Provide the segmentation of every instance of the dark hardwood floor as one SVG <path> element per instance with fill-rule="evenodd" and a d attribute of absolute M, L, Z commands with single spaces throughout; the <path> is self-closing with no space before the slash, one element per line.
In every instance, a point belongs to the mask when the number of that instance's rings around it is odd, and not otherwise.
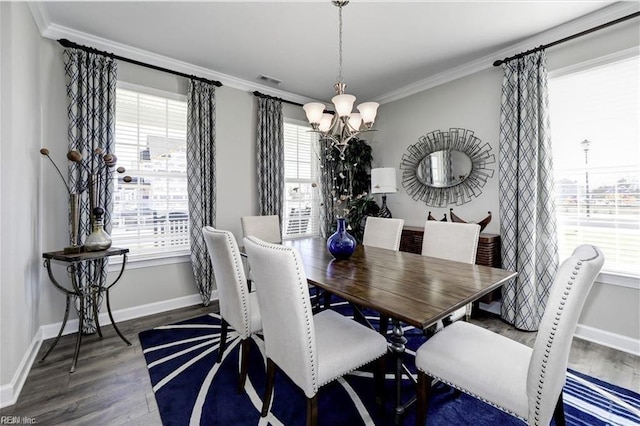
<path fill-rule="evenodd" d="M 104 340 L 99 340 L 96 335 L 84 337 L 75 373 L 68 373 L 75 342 L 75 334 L 64 336 L 45 362 L 36 361 L 29 374 L 19 399 L 15 405 L 0 410 L 0 416 L 25 416 L 42 425 L 161 425 L 160 419 L 138 337 L 139 332 L 158 326 L 217 311 L 218 307 L 214 302 L 209 307 L 195 306 L 119 323 L 119 328 L 133 344 L 126 347 L 109 324 L 103 327 Z M 629 354 L 578 339 L 573 340 L 569 366 L 576 370 L 629 389 L 640 390 L 640 358 Z M 471 321 L 475 323 L 528 345 L 533 345 L 535 333 L 518 331 L 494 316 L 482 316 Z M 52 343 L 51 339 L 44 342 L 40 350 L 40 358 Z"/>

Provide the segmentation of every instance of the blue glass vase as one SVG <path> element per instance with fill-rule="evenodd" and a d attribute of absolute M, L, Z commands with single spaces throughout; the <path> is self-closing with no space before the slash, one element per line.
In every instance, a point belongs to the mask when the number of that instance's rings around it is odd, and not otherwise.
<path fill-rule="evenodd" d="M 340 260 L 347 259 L 352 255 L 356 248 L 357 243 L 355 238 L 346 231 L 346 222 L 345 218 L 337 218 L 337 231 L 327 239 L 327 248 L 328 250 L 334 258 Z"/>

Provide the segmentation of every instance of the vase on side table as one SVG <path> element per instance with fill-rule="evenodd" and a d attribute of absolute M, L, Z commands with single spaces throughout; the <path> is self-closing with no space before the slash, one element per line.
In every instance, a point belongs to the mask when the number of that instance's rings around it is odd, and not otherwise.
<path fill-rule="evenodd" d="M 327 239 L 327 248 L 328 250 L 334 258 L 340 260 L 347 259 L 352 255 L 356 248 L 356 239 L 346 231 L 346 222 L 345 218 L 337 218 L 337 231 Z"/>
<path fill-rule="evenodd" d="M 93 229 L 91 234 L 86 239 L 84 245 L 85 251 L 99 251 L 106 250 L 111 247 L 112 241 L 111 237 L 105 232 L 103 218 L 104 210 L 100 206 L 93 209 Z"/>

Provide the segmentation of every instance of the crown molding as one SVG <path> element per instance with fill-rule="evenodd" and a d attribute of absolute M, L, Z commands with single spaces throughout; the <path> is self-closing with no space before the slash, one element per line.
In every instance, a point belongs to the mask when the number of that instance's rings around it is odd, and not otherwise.
<path fill-rule="evenodd" d="M 221 81 L 224 86 L 248 92 L 259 91 L 268 95 L 299 103 L 313 102 L 313 99 L 303 96 L 245 80 L 209 69 L 144 50 L 62 26 L 50 23 L 45 11 L 40 3 L 28 3 L 34 6 L 31 10 L 42 37 L 54 40 L 65 38 L 81 45 L 85 45 L 131 59 L 188 74 L 197 75 L 208 79 Z"/>
<path fill-rule="evenodd" d="M 574 20 L 529 38 L 521 42 L 480 58 L 442 72 L 427 78 L 382 95 L 373 100 L 382 104 L 401 99 L 426 90 L 493 67 L 493 61 L 508 57 L 541 45 L 549 43 L 625 16 L 640 10 L 640 3 L 636 1 L 622 1 L 614 4 L 601 10 Z"/>
<path fill-rule="evenodd" d="M 235 77 L 209 69 L 95 36 L 52 23 L 42 2 L 28 2 L 29 8 L 42 37 L 55 40 L 65 38 L 80 44 L 111 52 L 117 55 L 185 73 L 221 81 L 225 86 L 244 91 L 259 91 L 266 94 L 302 104 L 317 100 Z M 640 10 L 640 3 L 636 1 L 621 1 L 603 9 L 554 28 L 511 46 L 419 81 L 382 95 L 372 100 L 382 104 L 392 102 L 492 67 L 493 60 L 504 58 L 576 33 L 630 14 Z"/>
<path fill-rule="evenodd" d="M 41 35 L 43 34 L 46 29 L 50 24 L 50 18 L 43 5 L 44 2 L 38 1 L 36 2 L 28 2 L 27 5 L 39 31 Z"/>

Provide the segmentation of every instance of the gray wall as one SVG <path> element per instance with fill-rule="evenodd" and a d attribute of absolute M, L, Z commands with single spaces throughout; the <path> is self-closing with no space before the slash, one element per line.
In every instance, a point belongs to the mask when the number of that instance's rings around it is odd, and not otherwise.
<path fill-rule="evenodd" d="M 37 305 L 40 299 L 39 283 L 41 271 L 39 233 L 41 228 L 40 201 L 40 157 L 41 119 L 40 98 L 41 82 L 40 37 L 27 7 L 23 4 L 1 2 L 0 7 L 0 138 L 0 314 L 2 318 L 0 326 L 0 385 L 10 383 L 39 326 Z"/>
<path fill-rule="evenodd" d="M 490 142 L 497 160 L 499 154 L 498 149 L 502 71 L 500 67 L 492 67 L 468 76 L 381 106 L 376 127 L 379 131 L 368 134 L 373 148 L 374 165 L 399 168 L 403 155 L 408 147 L 417 142 L 420 136 L 437 129 L 447 130 L 451 127 L 460 127 L 470 129 L 484 142 Z M 601 283 L 597 282 L 586 304 L 580 320 L 581 325 L 638 340 L 640 336 L 640 292 L 638 284 L 632 288 Z M 640 37 L 637 20 L 633 20 L 555 47 L 548 51 L 548 66 L 551 73 L 555 70 L 640 45 Z M 433 208 L 414 200 L 401 188 L 398 193 L 388 195 L 387 204 L 395 217 L 404 218 L 407 225 L 423 226 L 428 210 L 439 219 L 450 207 L 454 207 L 454 212 L 467 220 L 478 221 L 486 216 L 488 210 L 493 213 L 493 219 L 484 232 L 499 233 L 498 174 L 496 163 L 494 177 L 486 185 L 481 196 L 462 206 L 448 206 L 444 208 Z M 398 171 L 399 187 L 402 173 Z"/>
<path fill-rule="evenodd" d="M 61 322 L 64 312 L 65 296 L 53 288 L 42 268 L 41 253 L 59 249 L 67 244 L 67 198 L 65 189 L 53 166 L 39 152 L 40 147 L 47 147 L 56 163 L 64 173 L 67 163 L 67 105 L 61 45 L 54 41 L 41 38 L 26 4 L 1 2 L 0 7 L 2 54 L 1 106 L 2 110 L 0 158 L 1 162 L 0 185 L 2 191 L 0 217 L 1 229 L 0 248 L 1 284 L 0 384 L 9 385 L 40 327 Z M 255 154 L 257 100 L 251 93 L 222 86 L 216 90 L 216 140 L 217 218 L 215 226 L 232 231 L 239 241 L 242 237 L 239 216 L 257 214 L 256 159 Z M 186 262 L 144 267 L 131 263 L 119 283 L 111 292 L 112 310 L 117 311 L 197 295 L 190 262 Z M 186 94 L 188 82 L 183 78 L 125 63 L 119 63 L 118 80 L 171 92 Z M 300 107 L 284 104 L 284 115 L 290 118 L 304 120 L 304 113 Z M 53 265 L 56 276 L 65 277 L 63 265 Z"/>

